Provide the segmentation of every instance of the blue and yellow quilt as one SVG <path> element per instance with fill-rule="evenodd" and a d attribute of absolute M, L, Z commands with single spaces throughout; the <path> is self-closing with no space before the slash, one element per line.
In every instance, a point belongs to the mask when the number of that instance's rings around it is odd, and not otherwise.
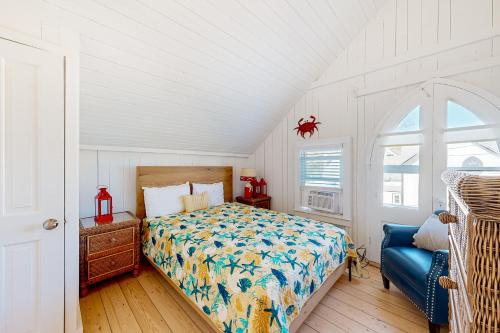
<path fill-rule="evenodd" d="M 143 252 L 225 333 L 261 332 L 288 332 L 289 325 L 298 314 L 305 302 L 322 284 L 335 269 L 345 261 L 347 256 L 355 256 L 354 247 L 349 237 L 343 230 L 332 225 L 300 217 L 252 207 L 236 203 L 228 203 L 210 209 L 171 215 L 153 219 L 145 219 L 143 226 Z"/>

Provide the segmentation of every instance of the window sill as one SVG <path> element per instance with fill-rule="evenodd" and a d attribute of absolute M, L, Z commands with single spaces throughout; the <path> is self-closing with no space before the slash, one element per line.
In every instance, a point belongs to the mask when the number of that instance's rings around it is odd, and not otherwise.
<path fill-rule="evenodd" d="M 383 208 L 394 209 L 402 209 L 418 211 L 418 207 L 413 206 L 395 205 L 385 204 L 384 203 Z"/>
<path fill-rule="evenodd" d="M 342 215 L 336 214 L 330 214 L 322 212 L 310 210 L 310 209 L 299 208 L 295 208 L 293 212 L 300 213 L 297 215 L 302 215 L 303 217 L 320 220 L 326 222 L 332 223 L 344 226 L 351 227 L 352 219 L 346 217 Z"/>

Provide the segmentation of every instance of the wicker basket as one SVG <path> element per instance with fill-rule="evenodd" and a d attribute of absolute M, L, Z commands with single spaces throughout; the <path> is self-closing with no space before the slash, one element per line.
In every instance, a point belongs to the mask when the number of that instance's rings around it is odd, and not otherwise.
<path fill-rule="evenodd" d="M 441 177 L 448 187 L 450 198 L 450 209 L 448 214 L 443 214 L 439 219 L 444 223 L 449 223 L 451 238 L 454 238 L 465 268 L 466 289 L 472 312 L 471 332 L 500 332 L 500 177 L 485 177 L 456 172 L 446 172 Z M 443 279 L 442 287 L 457 287 L 456 282 Z M 457 268 L 450 266 L 450 271 Z"/>

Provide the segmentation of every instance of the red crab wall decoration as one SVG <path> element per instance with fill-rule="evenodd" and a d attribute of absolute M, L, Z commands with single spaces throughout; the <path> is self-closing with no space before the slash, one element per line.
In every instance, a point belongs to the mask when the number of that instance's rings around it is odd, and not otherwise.
<path fill-rule="evenodd" d="M 321 122 L 316 122 L 316 117 L 312 115 L 309 118 L 312 120 L 303 122 L 304 118 L 301 118 L 298 122 L 298 126 L 293 130 L 297 130 L 297 135 L 301 134 L 302 138 L 305 138 L 304 134 L 309 133 L 309 137 L 310 137 L 314 134 L 315 130 L 319 130 L 317 126 L 319 124 L 321 124 Z"/>

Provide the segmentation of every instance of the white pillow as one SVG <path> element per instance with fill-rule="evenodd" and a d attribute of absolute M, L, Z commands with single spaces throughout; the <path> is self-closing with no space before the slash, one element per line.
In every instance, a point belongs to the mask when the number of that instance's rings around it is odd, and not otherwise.
<path fill-rule="evenodd" d="M 165 187 L 143 187 L 146 216 L 150 218 L 172 214 L 182 212 L 184 208 L 182 196 L 186 195 L 190 195 L 190 187 L 188 181 L 185 184 Z"/>
<path fill-rule="evenodd" d="M 217 206 L 224 204 L 224 193 L 223 182 L 218 182 L 220 183 L 207 184 L 193 183 L 193 194 L 200 194 L 204 192 L 208 192 L 208 198 L 209 196 L 208 203 L 209 207 Z"/>
<path fill-rule="evenodd" d="M 434 251 L 440 249 L 448 249 L 448 226 L 440 222 L 437 215 L 434 214 L 429 217 L 419 229 L 417 233 L 413 235 L 414 241 L 414 245 L 419 248 L 425 249 L 430 251 Z"/>

